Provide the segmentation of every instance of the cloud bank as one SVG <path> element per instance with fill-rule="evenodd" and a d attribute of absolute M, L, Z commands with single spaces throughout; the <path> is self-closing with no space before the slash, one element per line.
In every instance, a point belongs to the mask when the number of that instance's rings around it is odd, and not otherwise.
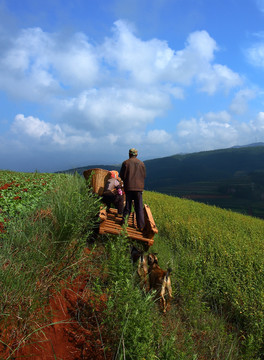
<path fill-rule="evenodd" d="M 49 33 L 40 28 L 29 28 L 21 30 L 14 36 L 7 37 L 3 32 L 0 36 L 5 45 L 0 50 L 0 90 L 16 101 L 39 108 L 35 113 L 17 113 L 11 121 L 9 130 L 0 135 L 2 142 L 1 150 L 7 153 L 7 147 L 15 153 L 15 147 L 24 167 L 29 154 L 36 153 L 40 164 L 39 168 L 45 171 L 53 171 L 73 166 L 101 163 L 115 163 L 123 160 L 129 147 L 136 146 L 145 159 L 182 152 L 214 149 L 218 147 L 231 146 L 243 141 L 255 141 L 257 136 L 263 135 L 263 112 L 250 122 L 238 123 L 232 114 L 243 114 L 247 109 L 247 102 L 255 97 L 255 92 L 244 86 L 244 79 L 237 73 L 225 65 L 217 63 L 215 59 L 219 48 L 215 40 L 204 30 L 190 33 L 181 49 L 172 49 L 166 41 L 157 39 L 143 40 L 138 37 L 130 24 L 120 19 L 114 23 L 111 34 L 100 44 L 94 43 L 83 33 L 76 33 L 70 36 L 60 33 Z M 190 89 L 195 93 L 211 98 L 218 95 L 231 96 L 229 110 L 205 114 L 199 118 L 184 119 L 176 118 L 168 124 L 163 121 L 172 108 L 177 108 L 177 104 L 186 101 Z M 262 55 L 262 48 L 250 50 L 252 61 Z M 26 170 L 38 168 L 37 159 Z M 61 161 L 55 165 L 51 159 L 53 155 Z M 25 150 L 22 155 L 21 148 Z"/>

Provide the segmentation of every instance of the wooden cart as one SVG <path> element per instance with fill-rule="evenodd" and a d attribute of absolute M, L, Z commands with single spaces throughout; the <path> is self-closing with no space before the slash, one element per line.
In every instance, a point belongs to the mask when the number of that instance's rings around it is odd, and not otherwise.
<path fill-rule="evenodd" d="M 149 206 L 145 204 L 144 207 L 145 222 L 145 226 L 143 231 L 139 231 L 137 228 L 135 214 L 136 213 L 132 212 L 128 220 L 128 225 L 126 229 L 128 237 L 134 240 L 138 240 L 144 243 L 148 247 L 154 244 L 154 235 L 158 233 L 158 230 L 156 226 L 150 210 Z M 106 209 L 101 209 L 100 214 L 100 220 L 99 233 L 102 234 L 106 233 L 115 234 L 119 234 L 122 230 L 122 217 L 118 217 L 116 209 L 111 208 L 107 213 Z"/>
<path fill-rule="evenodd" d="M 142 241 L 146 247 L 152 246 L 154 242 L 154 236 L 159 232 L 156 226 L 149 206 L 145 204 L 144 208 L 145 226 L 143 231 L 139 231 L 137 227 L 136 220 L 135 212 L 132 212 L 128 220 L 128 225 L 126 229 L 128 237 L 133 240 Z M 99 215 L 100 219 L 99 232 L 101 234 L 109 233 L 107 234 L 119 234 L 122 230 L 122 217 L 118 216 L 117 209 L 110 208 L 108 212 L 102 207 Z M 83 175 L 88 181 L 90 178 L 90 184 L 92 187 L 94 192 L 101 196 L 105 185 L 109 177 L 108 174 L 108 170 L 106 170 L 95 168 L 97 169 L 91 169 L 84 171 Z"/>

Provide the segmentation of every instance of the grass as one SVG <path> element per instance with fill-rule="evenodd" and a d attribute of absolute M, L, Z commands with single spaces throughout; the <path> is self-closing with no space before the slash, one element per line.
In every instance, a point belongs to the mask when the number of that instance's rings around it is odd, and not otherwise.
<path fill-rule="evenodd" d="M 172 267 L 173 304 L 167 315 L 161 315 L 151 294 L 145 293 L 139 286 L 135 267 L 131 264 L 129 253 L 129 241 L 124 233 L 118 236 L 96 236 L 97 216 L 100 205 L 98 197 L 92 194 L 81 176 L 58 176 L 52 190 L 44 194 L 31 212 L 22 212 L 11 220 L 1 243 L 0 262 L 0 298 L 1 328 L 16 324 L 16 333 L 25 339 L 36 330 L 34 322 L 38 323 L 45 314 L 41 312 L 52 288 L 59 288 L 62 279 L 77 278 L 83 250 L 88 245 L 92 249 L 103 249 L 93 260 L 98 276 L 91 275 L 87 286 L 100 297 L 106 297 L 106 306 L 103 311 L 102 320 L 96 319 L 106 355 L 111 350 L 114 359 L 207 360 L 260 360 L 263 352 L 264 314 L 263 241 L 264 221 L 214 207 L 153 192 L 144 191 L 144 202 L 149 205 L 159 231 L 155 238 L 154 246 L 149 250 L 158 253 L 159 263 L 162 268 Z M 14 350 L 2 336 L 2 342 Z M 86 315 L 84 311 L 80 315 L 83 322 Z"/>
<path fill-rule="evenodd" d="M 203 338 L 207 348 L 207 358 L 222 359 L 257 359 L 261 357 L 263 347 L 264 305 L 263 301 L 264 281 L 262 271 L 264 246 L 262 241 L 264 232 L 264 221 L 213 207 L 156 193 L 145 193 L 145 202 L 149 204 L 159 229 L 159 233 L 155 241 L 154 250 L 157 251 L 164 267 L 170 264 L 174 270 L 174 286 L 178 300 L 182 307 L 183 316 L 189 324 L 189 330 L 193 338 Z M 198 340 L 196 345 L 202 350 Z"/>
<path fill-rule="evenodd" d="M 107 243 L 107 249 L 109 256 L 108 266 L 110 283 L 109 288 L 110 294 L 108 300 L 106 315 L 106 321 L 108 328 L 115 340 L 116 345 L 114 359 L 141 359 L 146 358 L 151 359 L 155 359 L 156 346 L 154 344 L 158 337 L 157 324 L 159 324 L 155 319 L 155 314 L 153 310 L 153 299 L 151 295 L 143 293 L 136 284 L 134 271 L 129 256 L 129 245 L 128 241 L 124 235 L 120 235 Z"/>
<path fill-rule="evenodd" d="M 42 309 L 47 301 L 50 289 L 59 286 L 61 279 L 64 279 L 78 271 L 78 267 L 73 264 L 79 260 L 87 238 L 93 233 L 97 220 L 96 215 L 100 204 L 98 198 L 92 195 L 83 180 L 78 176 L 64 177 L 60 176 L 53 191 L 43 197 L 35 209 L 28 213 L 23 213 L 11 220 L 7 231 L 4 235 L 0 245 L 1 249 L 0 256 L 1 265 L 0 270 L 0 300 L 1 328 L 14 323 L 16 327 L 16 333 L 23 337 L 28 333 L 34 332 L 34 325 L 40 319 L 32 319 L 32 314 L 36 315 L 36 309 L 39 317 L 43 317 Z"/>

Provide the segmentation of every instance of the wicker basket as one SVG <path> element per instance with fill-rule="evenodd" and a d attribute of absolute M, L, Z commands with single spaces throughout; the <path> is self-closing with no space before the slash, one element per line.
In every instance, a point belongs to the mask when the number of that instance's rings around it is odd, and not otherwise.
<path fill-rule="evenodd" d="M 96 193 L 100 196 L 102 196 L 107 180 L 108 182 L 109 176 L 109 171 L 107 170 L 102 169 L 98 168 L 93 168 L 95 169 L 89 169 L 84 171 L 83 174 L 86 180 L 90 180 L 89 179 L 91 175 L 91 185 L 93 189 L 94 193 Z"/>

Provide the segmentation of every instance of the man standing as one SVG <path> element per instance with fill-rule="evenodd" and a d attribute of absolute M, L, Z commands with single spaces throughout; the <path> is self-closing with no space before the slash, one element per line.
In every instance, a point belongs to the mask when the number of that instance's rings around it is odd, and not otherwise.
<path fill-rule="evenodd" d="M 145 223 L 144 217 L 143 204 L 142 193 L 144 189 L 144 182 L 146 175 L 146 171 L 144 163 L 137 158 L 138 152 L 135 148 L 129 149 L 129 159 L 125 160 L 122 164 L 120 172 L 120 176 L 124 183 L 124 188 L 126 196 L 126 202 L 123 214 L 124 219 L 131 214 L 132 201 L 134 200 L 134 204 L 136 215 L 137 224 L 138 228 L 142 231 L 144 227 Z"/>

